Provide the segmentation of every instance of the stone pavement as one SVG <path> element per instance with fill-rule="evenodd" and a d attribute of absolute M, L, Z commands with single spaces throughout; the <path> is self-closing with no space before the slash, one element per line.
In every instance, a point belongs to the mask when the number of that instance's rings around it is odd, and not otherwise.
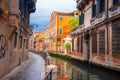
<path fill-rule="evenodd" d="M 45 62 L 42 57 L 32 53 L 33 52 L 29 52 L 29 60 L 23 63 L 18 67 L 11 72 L 7 75 L 0 80 L 43 80 L 43 79 L 45 76 Z"/>

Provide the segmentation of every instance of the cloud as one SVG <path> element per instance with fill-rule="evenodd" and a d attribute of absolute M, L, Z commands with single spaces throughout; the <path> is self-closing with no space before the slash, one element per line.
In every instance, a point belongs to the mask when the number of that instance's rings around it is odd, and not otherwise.
<path fill-rule="evenodd" d="M 49 23 L 50 18 L 51 14 L 53 11 L 66 12 L 74 12 L 72 11 L 76 10 L 76 2 L 73 0 L 37 0 L 36 8 L 37 6 L 36 11 L 36 12 L 32 14 L 31 13 L 31 17 L 30 20 L 31 24 L 36 24 L 36 25 L 40 24 L 41 26 L 40 25 L 39 29 L 36 30 L 43 30 L 41 31 L 45 30 L 45 29 Z"/>

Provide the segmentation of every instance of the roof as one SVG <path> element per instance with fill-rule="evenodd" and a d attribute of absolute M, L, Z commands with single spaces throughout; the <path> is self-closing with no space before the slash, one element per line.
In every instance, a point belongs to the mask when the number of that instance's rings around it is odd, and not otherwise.
<path fill-rule="evenodd" d="M 74 13 L 73 12 L 69 13 L 61 12 L 54 11 L 54 13 L 58 14 L 56 15 L 68 16 L 74 16 Z"/>

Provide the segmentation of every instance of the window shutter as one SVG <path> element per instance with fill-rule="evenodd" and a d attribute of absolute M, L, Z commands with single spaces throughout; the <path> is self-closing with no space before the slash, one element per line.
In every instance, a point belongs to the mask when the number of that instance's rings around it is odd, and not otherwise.
<path fill-rule="evenodd" d="M 100 13 L 102 13 L 105 9 L 105 0 L 100 0 Z"/>
<path fill-rule="evenodd" d="M 96 5 L 92 5 L 92 18 L 96 16 Z"/>
<path fill-rule="evenodd" d="M 92 19 L 94 16 L 94 5 L 92 5 Z"/>
<path fill-rule="evenodd" d="M 79 16 L 79 25 L 81 25 L 81 16 Z"/>
<path fill-rule="evenodd" d="M 72 39 L 72 51 L 74 51 L 74 39 Z"/>
<path fill-rule="evenodd" d="M 80 25 L 84 24 L 84 14 L 81 14 L 80 18 L 79 16 L 80 20 L 79 21 Z"/>
<path fill-rule="evenodd" d="M 84 23 L 84 14 L 81 15 L 82 19 L 81 21 L 83 25 Z"/>
<path fill-rule="evenodd" d="M 18 47 L 17 46 L 17 39 L 18 33 L 16 31 L 14 34 L 14 48 Z"/>
<path fill-rule="evenodd" d="M 100 0 L 97 0 L 97 8 L 96 9 L 98 15 L 100 12 Z"/>
<path fill-rule="evenodd" d="M 60 35 L 62 35 L 62 28 L 60 28 Z"/>
<path fill-rule="evenodd" d="M 97 14 L 102 13 L 105 9 L 105 0 L 97 0 L 97 9 L 96 7 Z"/>
<path fill-rule="evenodd" d="M 62 21 L 62 16 L 60 16 L 60 21 Z"/>
<path fill-rule="evenodd" d="M 120 2 L 120 0 L 113 0 L 113 5 L 118 4 L 116 3 Z"/>

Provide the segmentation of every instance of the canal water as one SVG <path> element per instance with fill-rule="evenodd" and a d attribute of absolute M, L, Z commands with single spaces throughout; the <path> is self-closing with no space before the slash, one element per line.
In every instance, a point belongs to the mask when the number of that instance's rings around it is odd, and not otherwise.
<path fill-rule="evenodd" d="M 114 73 L 108 70 L 102 69 L 96 67 L 90 66 L 79 61 L 77 61 L 73 59 L 67 58 L 67 59 L 64 57 L 65 58 L 56 56 L 50 56 L 52 57 L 51 62 L 53 64 L 57 65 L 58 69 L 57 75 L 58 79 L 56 80 L 120 80 L 120 74 L 114 72 Z"/>

